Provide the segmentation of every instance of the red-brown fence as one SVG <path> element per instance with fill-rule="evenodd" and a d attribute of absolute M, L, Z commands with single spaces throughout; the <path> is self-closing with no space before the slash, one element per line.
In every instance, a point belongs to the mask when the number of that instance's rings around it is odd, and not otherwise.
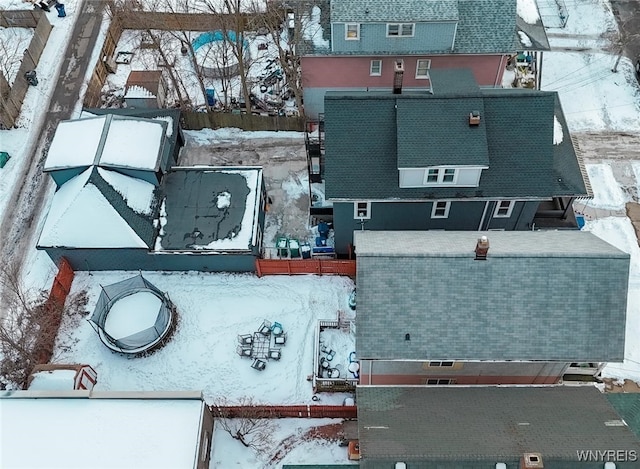
<path fill-rule="evenodd" d="M 353 419 L 357 418 L 357 407 L 353 405 L 349 406 L 307 405 L 295 405 L 291 406 L 209 406 L 214 418 L 334 418 Z"/>
<path fill-rule="evenodd" d="M 340 275 L 355 278 L 356 274 L 356 260 L 316 259 L 256 259 L 256 272 L 259 277 L 266 275 L 301 275 L 305 274 L 328 275 Z"/>
<path fill-rule="evenodd" d="M 54 280 L 47 300 L 44 305 L 43 313 L 49 316 L 50 320 L 43 321 L 36 345 L 37 357 L 37 364 L 41 364 L 48 363 L 53 354 L 53 349 L 62 318 L 62 314 L 64 310 L 63 306 L 70 291 L 74 276 L 74 272 L 70 264 L 65 258 L 61 258 L 58 268 L 58 273 Z"/>

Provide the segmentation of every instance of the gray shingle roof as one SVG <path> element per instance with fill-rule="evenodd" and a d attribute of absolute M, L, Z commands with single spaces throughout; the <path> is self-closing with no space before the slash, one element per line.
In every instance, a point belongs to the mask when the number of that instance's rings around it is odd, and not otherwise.
<path fill-rule="evenodd" d="M 432 76 L 434 95 L 407 92 L 399 95 L 361 92 L 328 92 L 325 97 L 326 195 L 329 199 L 373 200 L 396 199 L 515 198 L 543 199 L 555 196 L 581 196 L 587 193 L 559 101 L 556 93 L 532 90 L 476 89 L 470 92 L 439 90 L 439 83 L 454 82 L 456 72 L 464 76 L 470 72 L 448 70 L 441 74 L 433 69 Z M 398 156 L 402 164 L 437 162 L 437 155 L 442 155 L 442 164 L 472 164 L 489 161 L 489 168 L 482 172 L 479 187 L 423 188 L 400 188 L 398 182 Z M 471 110 L 482 110 L 480 128 L 465 129 L 464 137 L 476 134 L 478 141 L 461 141 L 461 131 Z M 561 143 L 554 145 L 554 114 L 562 126 L 564 137 Z M 459 116 L 442 117 L 442 112 L 460 112 Z M 424 150 L 425 144 L 429 149 L 428 155 Z"/>
<path fill-rule="evenodd" d="M 511 464 L 507 467 L 517 467 L 518 459 L 526 452 L 541 453 L 543 463 L 565 461 L 575 465 L 567 467 L 582 467 L 577 460 L 577 451 L 592 450 L 616 450 L 639 451 L 640 441 L 626 426 L 610 425 L 620 421 L 620 417 L 602 394 L 592 386 L 568 387 L 433 387 L 359 386 L 357 390 L 359 441 L 361 457 L 360 466 L 364 468 L 392 467 L 394 462 L 401 461 L 414 463 L 411 467 L 436 468 L 438 462 L 454 462 L 475 461 L 477 465 L 464 467 L 493 467 L 496 462 Z M 557 467 L 549 464 L 544 467 Z"/>
<path fill-rule="evenodd" d="M 331 0 L 331 22 L 375 22 L 396 21 L 413 22 L 458 20 L 458 0 L 396 0 L 392 1 L 386 0 Z"/>
<path fill-rule="evenodd" d="M 421 360 L 554 360 L 574 362 L 623 361 L 625 326 L 629 263 L 629 256 L 588 232 L 574 231 L 500 232 L 393 232 L 355 231 L 354 238 L 357 256 L 358 304 L 356 341 L 359 358 Z M 488 259 L 484 261 L 473 259 L 477 238 L 483 234 L 488 236 L 490 244 Z M 412 340 L 404 340 L 408 332 Z"/>
<path fill-rule="evenodd" d="M 515 49 L 517 35 L 516 34 L 517 2 L 513 0 L 459 0 L 458 7 L 460 19 L 457 26 L 454 53 L 491 53 L 502 52 L 507 53 Z"/>
<path fill-rule="evenodd" d="M 145 215 L 137 212 L 132 209 L 118 192 L 100 176 L 96 167 L 94 167 L 88 181 L 96 187 L 109 202 L 114 209 L 120 216 L 136 233 L 147 246 L 152 247 L 155 238 L 156 230 L 153 224 L 153 215 Z M 152 214 L 156 212 L 157 206 L 157 199 L 153 203 Z"/>

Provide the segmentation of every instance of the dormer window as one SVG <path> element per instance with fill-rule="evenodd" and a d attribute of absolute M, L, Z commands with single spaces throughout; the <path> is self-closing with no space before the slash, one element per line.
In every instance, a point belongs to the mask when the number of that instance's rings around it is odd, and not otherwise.
<path fill-rule="evenodd" d="M 425 184 L 451 184 L 455 183 L 456 175 L 456 168 L 431 168 L 427 170 L 425 178 Z"/>
<path fill-rule="evenodd" d="M 348 23 L 346 24 L 345 25 L 345 39 L 348 40 L 359 40 L 360 38 L 359 32 L 360 26 L 358 23 Z"/>
<path fill-rule="evenodd" d="M 414 23 L 387 23 L 387 37 L 413 37 L 414 33 Z"/>

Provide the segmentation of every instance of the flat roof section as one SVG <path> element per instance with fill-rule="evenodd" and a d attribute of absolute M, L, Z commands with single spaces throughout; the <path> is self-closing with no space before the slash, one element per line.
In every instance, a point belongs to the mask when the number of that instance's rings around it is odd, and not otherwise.
<path fill-rule="evenodd" d="M 262 168 L 200 167 L 174 167 L 165 177 L 163 185 L 164 199 L 161 209 L 161 232 L 155 244 L 156 251 L 168 250 L 179 251 L 248 251 L 252 244 L 257 223 L 256 209 L 260 198 L 262 179 Z"/>

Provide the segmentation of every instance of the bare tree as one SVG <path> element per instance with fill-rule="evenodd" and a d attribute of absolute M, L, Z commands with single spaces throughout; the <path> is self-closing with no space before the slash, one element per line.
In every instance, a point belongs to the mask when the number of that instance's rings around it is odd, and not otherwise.
<path fill-rule="evenodd" d="M 607 48 L 608 49 L 616 54 L 616 59 L 611 70 L 613 73 L 617 73 L 619 64 L 625 52 L 628 47 L 637 43 L 640 41 L 640 34 L 634 31 L 630 31 L 630 26 L 627 21 L 620 22 L 617 29 L 608 31 L 603 34 L 603 37 L 611 42 Z"/>
<path fill-rule="evenodd" d="M 3 310 L 5 316 L 0 323 L 0 385 L 0 389 L 13 388 L 26 389 L 29 376 L 34 366 L 47 361 L 51 353 L 58 331 L 61 317 L 65 310 L 65 305 L 59 305 L 49 299 L 46 291 L 34 291 L 26 288 L 20 276 L 18 264 L 10 264 L 0 270 L 0 287 L 5 292 Z M 68 300 L 68 312 L 77 314 L 86 306 L 86 294 L 81 293 Z"/>
<path fill-rule="evenodd" d="M 11 36 L 8 34 L 0 36 L 0 72 L 6 79 L 9 84 L 13 83 L 13 81 L 20 67 L 24 52 L 25 43 L 15 34 Z"/>
<path fill-rule="evenodd" d="M 245 447 L 253 449 L 258 452 L 265 452 L 273 448 L 273 425 L 270 412 L 263 407 L 257 406 L 251 397 L 242 397 L 239 402 L 232 405 L 224 398 L 216 402 L 212 407 L 213 414 L 223 429 L 229 433 L 231 437 L 241 442 Z"/>

